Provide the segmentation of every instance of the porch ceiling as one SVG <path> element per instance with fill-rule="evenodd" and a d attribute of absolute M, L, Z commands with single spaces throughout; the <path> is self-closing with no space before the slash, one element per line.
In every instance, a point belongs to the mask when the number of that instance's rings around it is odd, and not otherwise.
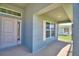
<path fill-rule="evenodd" d="M 72 19 L 73 17 L 72 13 L 73 14 L 72 6 L 71 5 L 73 4 L 62 4 L 61 6 L 51 10 L 41 15 L 40 16 L 44 17 L 42 16 L 46 17 L 45 16 L 49 18 L 50 19 L 51 19 L 56 22 L 61 23 L 70 22 L 74 19 Z M 53 7 L 52 6 L 52 8 L 53 8 Z"/>
<path fill-rule="evenodd" d="M 24 8 L 27 7 L 28 3 L 6 3 L 9 4 L 16 6 L 20 8 Z"/>
<path fill-rule="evenodd" d="M 56 19 L 54 20 L 58 22 L 61 21 L 69 20 L 69 18 L 66 13 L 62 7 L 58 7 L 60 8 L 57 8 L 46 13 L 44 14 L 53 19 Z"/>

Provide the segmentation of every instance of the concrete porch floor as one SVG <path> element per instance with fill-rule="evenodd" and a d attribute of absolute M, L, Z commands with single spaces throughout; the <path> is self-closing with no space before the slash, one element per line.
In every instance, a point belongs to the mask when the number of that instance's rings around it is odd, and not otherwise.
<path fill-rule="evenodd" d="M 60 42 L 62 41 L 57 41 L 51 44 L 47 47 L 43 49 L 36 53 L 33 53 L 35 54 L 30 53 L 28 49 L 22 46 L 19 46 L 11 48 L 1 51 L 0 52 L 0 56 L 57 56 L 57 55 L 62 48 L 69 44 L 70 43 Z"/>

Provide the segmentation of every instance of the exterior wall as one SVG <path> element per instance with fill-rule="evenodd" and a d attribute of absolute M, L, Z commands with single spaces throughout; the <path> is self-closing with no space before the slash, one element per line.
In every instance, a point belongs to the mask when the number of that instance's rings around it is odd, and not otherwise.
<path fill-rule="evenodd" d="M 46 7 L 50 4 L 44 4 L 40 3 L 42 4 L 30 4 L 25 10 L 24 14 L 23 27 L 24 31 L 23 29 L 23 44 L 27 47 L 28 47 L 31 52 L 35 52 L 39 50 L 44 47 L 46 47 L 51 41 L 52 43 L 55 38 L 46 40 L 47 41 L 43 41 L 43 20 L 38 18 L 37 15 L 33 15 L 45 7 Z"/>
<path fill-rule="evenodd" d="M 0 40 L 1 38 L 2 33 L 1 35 L 2 32 L 2 28 L 1 30 L 2 26 L 2 21 L 0 16 Z M 0 41 L 0 46 L 1 44 L 1 39 Z"/>
<path fill-rule="evenodd" d="M 62 25 L 64 26 L 60 25 L 59 24 L 58 34 L 61 35 L 72 35 L 72 29 L 70 25 L 68 26 Z M 69 28 L 69 33 L 65 33 L 64 30 L 64 28 Z"/>
<path fill-rule="evenodd" d="M 41 49 L 46 47 L 50 44 L 54 42 L 57 38 L 55 37 L 49 38 L 45 40 L 44 41 L 43 35 L 44 31 L 43 33 L 43 23 L 44 19 L 39 18 L 41 17 L 35 16 L 33 22 L 33 52 L 36 52 L 41 50 Z M 51 20 L 51 22 L 52 22 L 52 21 Z M 57 27 L 57 26 L 56 25 L 56 27 Z M 56 28 L 56 30 L 57 30 L 57 29 Z M 56 34 L 57 34 L 57 33 L 56 32 Z"/>
<path fill-rule="evenodd" d="M 72 36 L 73 34 L 72 38 L 73 36 L 73 55 L 75 56 L 79 56 L 79 4 L 73 4 L 73 29 L 72 33 L 73 31 Z"/>

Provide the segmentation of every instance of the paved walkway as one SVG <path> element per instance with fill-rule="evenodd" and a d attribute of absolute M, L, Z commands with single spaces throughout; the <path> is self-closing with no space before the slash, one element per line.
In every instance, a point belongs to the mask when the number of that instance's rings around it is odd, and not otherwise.
<path fill-rule="evenodd" d="M 61 49 L 57 56 L 68 56 L 71 44 L 66 45 L 64 48 Z"/>
<path fill-rule="evenodd" d="M 0 52 L 0 56 L 34 56 L 32 55 L 37 56 L 57 56 L 57 55 L 61 50 L 61 49 L 67 45 L 68 43 L 63 42 L 59 41 L 55 42 L 51 44 L 47 47 L 43 49 L 37 53 L 33 54 L 29 52 L 29 50 L 22 46 L 19 46 L 12 48 L 1 51 Z"/>

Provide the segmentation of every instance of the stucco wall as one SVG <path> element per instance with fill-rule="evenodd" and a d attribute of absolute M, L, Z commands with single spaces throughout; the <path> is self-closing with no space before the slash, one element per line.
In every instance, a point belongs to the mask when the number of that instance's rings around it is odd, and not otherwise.
<path fill-rule="evenodd" d="M 73 55 L 75 56 L 79 56 L 79 4 L 73 4 L 73 32 L 72 30 L 73 36 L 72 35 L 73 38 Z"/>
<path fill-rule="evenodd" d="M 36 52 L 43 48 L 47 47 L 48 45 L 54 42 L 55 39 L 56 41 L 57 37 L 47 38 L 49 39 L 44 40 L 43 35 L 44 31 L 43 33 L 43 27 L 44 29 L 43 25 L 43 21 L 47 19 L 43 19 L 37 16 L 34 16 L 33 21 L 33 52 Z M 56 28 L 55 30 L 57 30 Z M 48 18 L 48 20 L 49 20 L 49 19 Z M 53 19 L 52 18 L 52 20 L 53 20 Z M 52 22 L 52 21 L 51 20 L 51 22 Z M 56 27 L 57 27 L 57 26 L 56 25 Z M 56 32 L 56 34 L 57 34 L 57 33 Z"/>
<path fill-rule="evenodd" d="M 25 10 L 24 14 L 25 16 L 23 22 L 23 30 L 24 28 L 23 33 L 24 31 L 23 36 L 23 44 L 27 47 L 28 47 L 31 52 L 34 52 L 39 50 L 39 49 L 44 47 L 48 45 L 48 43 L 53 42 L 52 40 L 54 39 L 50 39 L 49 41 L 49 39 L 44 42 L 43 39 L 43 20 L 38 18 L 36 15 L 34 17 L 35 12 L 36 13 L 45 7 L 46 7 L 50 4 L 30 4 Z"/>

